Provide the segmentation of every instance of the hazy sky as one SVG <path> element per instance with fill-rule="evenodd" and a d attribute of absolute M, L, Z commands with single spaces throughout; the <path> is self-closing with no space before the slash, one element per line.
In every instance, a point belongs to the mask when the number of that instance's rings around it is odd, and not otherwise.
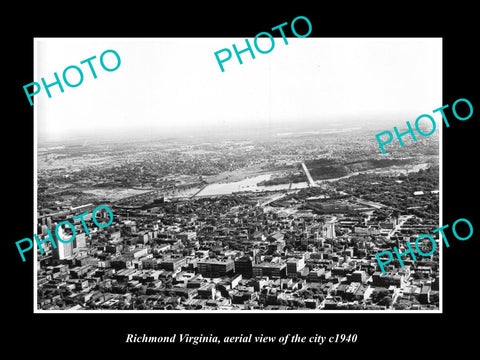
<path fill-rule="evenodd" d="M 119 130 L 141 129 L 148 132 L 208 131 L 214 127 L 234 128 L 240 125 L 273 126 L 280 124 L 310 122 L 326 125 L 344 118 L 378 118 L 390 123 L 393 118 L 414 121 L 417 116 L 442 106 L 442 39 L 436 38 L 288 38 L 289 45 L 285 45 L 282 38 L 275 38 L 275 48 L 269 54 L 260 54 L 254 49 L 256 58 L 252 59 L 248 52 L 242 54 L 243 65 L 239 64 L 234 53 L 230 61 L 224 62 L 225 72 L 221 72 L 214 55 L 215 51 L 235 45 L 242 50 L 245 46 L 245 38 L 36 38 L 36 71 L 34 80 L 40 83 L 43 76 L 48 84 L 54 81 L 54 71 L 61 77 L 65 66 L 76 65 L 83 70 L 84 82 L 74 89 L 64 85 L 65 92 L 61 93 L 57 86 L 51 87 L 52 98 L 48 98 L 44 89 L 34 98 L 39 139 L 83 133 L 109 133 Z M 100 53 L 108 49 L 116 50 L 121 58 L 121 65 L 115 72 L 105 72 L 99 64 Z M 92 62 L 98 77 L 94 80 L 87 65 L 79 62 L 94 55 L 98 56 Z M 113 54 L 108 54 L 105 59 L 115 64 Z M 269 46 L 269 39 L 259 45 L 266 50 Z M 74 70 L 69 75 L 70 82 L 75 82 Z"/>

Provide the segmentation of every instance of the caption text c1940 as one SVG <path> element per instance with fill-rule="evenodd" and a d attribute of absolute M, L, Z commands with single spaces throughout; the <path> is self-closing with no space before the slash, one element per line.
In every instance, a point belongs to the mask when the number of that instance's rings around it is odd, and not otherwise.
<path fill-rule="evenodd" d="M 252 343 L 259 343 L 270 344 L 277 343 L 282 345 L 293 344 L 316 344 L 321 345 L 325 343 L 356 343 L 359 335 L 355 334 L 336 333 L 335 335 L 327 336 L 323 336 L 318 334 L 307 336 L 302 336 L 298 334 L 286 334 L 282 336 L 264 336 L 263 334 L 257 335 L 250 334 L 246 335 L 242 334 L 238 336 L 225 336 L 221 337 L 211 334 L 206 335 L 174 334 L 170 336 L 149 336 L 145 334 L 140 336 L 136 334 L 128 334 L 124 343 L 183 343 L 193 345 L 197 345 L 206 343 L 213 344 Z"/>

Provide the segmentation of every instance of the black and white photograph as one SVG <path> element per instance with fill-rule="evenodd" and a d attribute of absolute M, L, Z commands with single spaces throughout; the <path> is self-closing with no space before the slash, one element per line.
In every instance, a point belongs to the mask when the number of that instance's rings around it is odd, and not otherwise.
<path fill-rule="evenodd" d="M 244 62 L 224 63 L 225 72 L 220 71 L 212 53 L 223 46 L 247 44 L 240 38 L 160 39 L 36 39 L 37 79 L 44 75 L 46 84 L 56 69 L 110 49 L 115 51 L 91 60 L 97 79 L 88 70 L 63 72 L 66 83 L 84 81 L 76 88 L 49 87 L 51 98 L 41 92 L 35 96 L 37 125 L 37 235 L 42 244 L 36 257 L 36 309 L 42 311 L 397 311 L 435 311 L 441 309 L 440 262 L 438 244 L 422 243 L 428 256 L 403 255 L 381 270 L 374 255 L 395 246 L 403 253 L 407 249 L 406 242 L 439 227 L 440 132 L 427 137 L 408 132 L 398 138 L 405 144 L 387 144 L 383 155 L 375 135 L 396 125 L 401 132 L 420 115 L 442 104 L 442 50 L 440 38 L 290 38 L 274 40 L 274 51 L 253 58 L 249 52 L 239 53 Z M 91 219 L 98 205 L 108 205 L 114 219 L 108 227 L 98 228 Z M 421 118 L 417 126 L 431 129 L 432 125 Z M 57 242 L 47 241 L 58 232 Z"/>

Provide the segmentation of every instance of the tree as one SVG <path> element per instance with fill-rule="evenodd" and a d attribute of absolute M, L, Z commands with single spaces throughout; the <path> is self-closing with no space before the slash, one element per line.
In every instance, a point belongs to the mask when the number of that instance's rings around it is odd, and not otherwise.
<path fill-rule="evenodd" d="M 433 290 L 430 296 L 430 302 L 433 303 L 438 303 L 439 301 L 439 293 L 437 292 L 433 292 Z"/>
<path fill-rule="evenodd" d="M 382 287 L 375 289 L 372 294 L 372 298 L 375 302 L 379 303 L 383 298 L 389 295 L 389 291 L 385 288 Z"/>
<path fill-rule="evenodd" d="M 349 310 L 362 310 L 364 309 L 363 305 L 357 304 L 351 304 L 348 306 Z"/>
<path fill-rule="evenodd" d="M 416 272 L 413 274 L 413 278 L 416 279 L 424 279 L 425 277 L 424 273 L 422 272 Z"/>
<path fill-rule="evenodd" d="M 279 298 L 277 301 L 278 305 L 285 306 L 287 306 L 288 305 L 288 301 L 287 300 L 283 298 Z"/>
<path fill-rule="evenodd" d="M 392 303 L 392 299 L 389 295 L 384 297 L 379 301 L 378 300 L 378 304 L 384 306 L 390 307 Z"/>
<path fill-rule="evenodd" d="M 298 307 L 300 308 L 304 308 L 305 306 L 305 302 L 303 300 L 299 300 L 297 304 Z"/>

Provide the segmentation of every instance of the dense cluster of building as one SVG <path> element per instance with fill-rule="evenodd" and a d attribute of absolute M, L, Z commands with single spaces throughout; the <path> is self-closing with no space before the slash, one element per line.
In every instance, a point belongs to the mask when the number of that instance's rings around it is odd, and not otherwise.
<path fill-rule="evenodd" d="M 92 227 L 87 236 L 81 223 L 72 219 L 75 215 L 93 209 L 97 204 L 66 208 L 61 211 L 42 211 L 38 217 L 38 234 L 43 236 L 60 222 L 67 220 L 75 222 L 77 234 L 75 241 L 53 249 L 48 241 L 43 244 L 45 254 L 37 257 L 37 301 L 39 309 L 168 310 L 261 309 L 284 310 L 370 310 L 403 309 L 416 310 L 439 309 L 439 259 L 437 253 L 415 262 L 404 258 L 404 267 L 392 262 L 386 275 L 380 272 L 375 254 L 438 227 L 438 223 L 410 214 L 401 215 L 388 207 L 352 196 L 345 192 L 332 196 L 331 186 L 273 193 L 241 193 L 224 196 L 166 200 L 160 197 L 147 201 L 109 204 L 114 214 L 114 222 L 107 228 Z"/>
<path fill-rule="evenodd" d="M 378 158 L 378 145 L 371 140 L 371 131 L 342 129 L 286 133 L 273 131 L 268 137 L 262 132 L 199 136 L 179 139 L 169 138 L 101 143 L 87 146 L 82 142 L 38 149 L 38 235 L 41 241 L 63 221 L 75 223 L 76 236 L 74 241 L 53 247 L 50 241 L 43 242 L 44 253 L 37 256 L 37 304 L 39 309 L 134 310 L 254 310 L 258 309 L 307 310 L 372 310 L 399 309 L 422 310 L 439 308 L 439 263 L 438 252 L 415 262 L 403 257 L 404 267 L 392 260 L 385 275 L 380 271 L 375 255 L 394 246 L 401 248 L 405 242 L 438 227 L 438 142 L 435 135 L 400 149 L 393 149 L 386 158 Z M 206 184 L 224 184 L 267 173 L 272 173 L 270 190 L 253 185 L 241 193 L 201 196 Z M 114 221 L 108 228 L 97 228 L 88 216 L 84 218 L 90 231 L 86 233 L 81 222 L 74 216 L 93 210 L 98 205 L 106 205 L 113 211 Z M 297 188 L 293 183 L 303 176 L 301 162 L 314 172 L 315 177 Z M 344 178 L 331 181 L 335 174 Z"/>

